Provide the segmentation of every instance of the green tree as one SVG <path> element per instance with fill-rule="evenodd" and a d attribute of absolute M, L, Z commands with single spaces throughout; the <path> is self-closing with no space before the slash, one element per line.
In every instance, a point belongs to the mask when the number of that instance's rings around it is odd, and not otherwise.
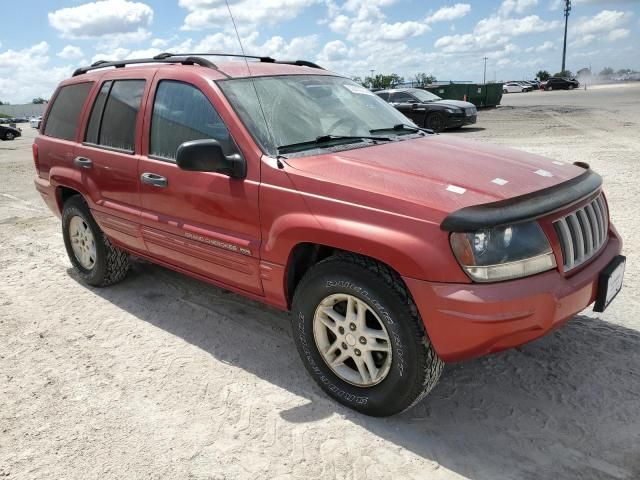
<path fill-rule="evenodd" d="M 609 67 L 605 67 L 600 73 L 599 75 L 605 77 L 606 77 L 610 76 L 614 74 L 614 72 L 613 68 Z"/>
<path fill-rule="evenodd" d="M 549 79 L 551 75 L 550 74 L 548 71 L 544 70 L 541 70 L 537 72 L 536 77 L 538 79 L 541 81 L 545 81 Z"/>
<path fill-rule="evenodd" d="M 37 97 L 32 100 L 33 105 L 34 104 L 41 104 L 48 103 L 46 102 L 48 101 L 41 97 Z"/>
<path fill-rule="evenodd" d="M 573 73 L 569 70 L 565 70 L 567 69 L 564 70 L 555 74 L 554 73 L 554 77 L 571 78 L 573 77 Z"/>
<path fill-rule="evenodd" d="M 414 82 L 417 87 L 423 88 L 434 83 L 436 81 L 436 77 L 432 75 L 428 75 L 425 73 L 419 73 L 414 76 Z"/>
<path fill-rule="evenodd" d="M 379 89 L 383 89 L 392 88 L 404 82 L 404 78 L 394 73 L 389 75 L 378 74 L 373 77 L 367 76 L 364 80 L 364 84 L 370 88 Z"/>

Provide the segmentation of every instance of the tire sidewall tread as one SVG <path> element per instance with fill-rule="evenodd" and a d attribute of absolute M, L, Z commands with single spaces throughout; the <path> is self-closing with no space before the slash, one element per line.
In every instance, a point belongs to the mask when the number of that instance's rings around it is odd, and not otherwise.
<path fill-rule="evenodd" d="M 111 243 L 104 234 L 93 217 L 87 204 L 81 196 L 75 194 L 65 202 L 62 214 L 62 232 L 66 250 L 73 267 L 84 282 L 90 285 L 100 287 L 111 285 L 121 280 L 126 276 L 129 266 L 128 254 Z M 74 216 L 78 216 L 85 221 L 93 234 L 96 247 L 96 262 L 91 270 L 85 269 L 78 261 L 73 250 L 69 236 L 69 223 Z"/>
<path fill-rule="evenodd" d="M 341 403 L 363 413 L 374 416 L 388 416 L 404 411 L 419 402 L 435 385 L 441 373 L 443 364 L 434 351 L 425 331 L 415 305 L 399 276 L 383 265 L 361 256 L 349 254 L 340 254 L 316 264 L 303 278 L 295 292 L 292 308 L 293 335 L 304 365 L 314 380 L 332 397 Z M 371 387 L 357 387 L 342 380 L 328 367 L 316 347 L 313 335 L 313 319 L 316 308 L 320 301 L 333 293 L 347 293 L 366 301 L 384 323 L 390 338 L 393 352 L 391 369 L 383 381 Z"/>

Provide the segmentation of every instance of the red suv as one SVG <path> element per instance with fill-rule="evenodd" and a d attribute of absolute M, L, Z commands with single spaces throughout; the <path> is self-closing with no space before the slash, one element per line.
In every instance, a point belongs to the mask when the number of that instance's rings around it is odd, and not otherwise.
<path fill-rule="evenodd" d="M 71 78 L 62 82 L 49 105 L 33 149 L 37 176 L 34 184 L 53 212 L 61 218 L 64 242 L 73 266 L 88 285 L 105 286 L 124 279 L 132 254 L 293 313 L 293 337 L 310 376 L 334 399 L 366 414 L 382 416 L 400 412 L 414 405 L 435 386 L 445 362 L 462 360 L 521 345 L 554 330 L 594 301 L 596 311 L 602 311 L 621 288 L 624 268 L 620 237 L 610 222 L 601 178 L 584 164 L 572 165 L 525 153 L 433 134 L 414 125 L 406 117 L 364 87 L 306 61 L 280 62 L 267 58 L 213 64 L 204 57 L 164 54 L 151 59 L 103 62 L 77 70 Z"/>

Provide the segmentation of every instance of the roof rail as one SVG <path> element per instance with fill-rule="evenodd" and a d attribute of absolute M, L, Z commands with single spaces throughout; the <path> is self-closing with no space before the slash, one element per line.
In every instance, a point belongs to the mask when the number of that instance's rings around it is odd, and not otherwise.
<path fill-rule="evenodd" d="M 274 63 L 280 64 L 284 64 L 300 66 L 304 66 L 312 68 L 321 69 L 325 70 L 324 69 L 324 68 L 312 62 L 304 60 L 297 60 L 293 61 L 277 61 Z"/>
<path fill-rule="evenodd" d="M 319 65 L 305 60 L 285 61 L 277 61 L 271 57 L 221 53 L 189 53 L 175 54 L 166 52 L 156 55 L 152 58 L 121 60 L 117 61 L 103 60 L 99 60 L 86 67 L 80 67 L 73 72 L 73 76 L 81 75 L 93 70 L 110 67 L 121 68 L 133 64 L 164 63 L 191 65 L 198 65 L 218 70 L 217 66 L 201 56 L 234 57 L 254 59 L 264 63 L 272 63 L 311 67 L 309 68 L 323 69 Z"/>
<path fill-rule="evenodd" d="M 300 66 L 304 66 L 312 68 L 323 69 L 322 67 L 312 62 L 304 60 L 286 61 L 280 61 L 268 56 L 259 56 L 239 54 L 225 53 L 178 53 L 176 54 L 168 52 L 164 52 L 152 57 L 155 59 L 167 59 L 175 57 L 192 56 L 206 56 L 229 57 L 245 58 L 258 60 L 263 63 L 271 63 L 286 64 Z"/>
<path fill-rule="evenodd" d="M 179 63 L 185 65 L 198 65 L 210 68 L 217 69 L 216 65 L 205 59 L 193 56 L 187 56 L 173 57 L 169 57 L 161 58 L 157 58 L 133 59 L 116 61 L 102 60 L 98 60 L 89 66 L 76 69 L 73 73 L 74 77 L 88 72 L 93 70 L 110 67 L 121 68 L 131 64 L 165 63 L 175 64 Z"/>
<path fill-rule="evenodd" d="M 275 59 L 267 56 L 256 56 L 240 54 L 226 53 L 178 53 L 176 54 L 168 52 L 164 52 L 152 57 L 155 59 L 167 59 L 175 57 L 179 57 L 198 56 L 196 57 L 205 56 L 232 57 L 255 59 L 259 60 L 262 62 L 275 63 Z"/>

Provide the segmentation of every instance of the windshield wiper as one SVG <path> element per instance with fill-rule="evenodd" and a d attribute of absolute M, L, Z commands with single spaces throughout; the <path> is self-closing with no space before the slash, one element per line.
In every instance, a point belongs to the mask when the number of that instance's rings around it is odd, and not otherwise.
<path fill-rule="evenodd" d="M 417 133 L 418 132 L 423 132 L 432 134 L 434 133 L 432 130 L 415 126 L 407 124 L 401 123 L 402 124 L 397 124 L 392 127 L 381 128 L 375 129 L 370 130 L 370 133 L 374 134 L 374 133 L 386 131 L 405 131 Z"/>
<path fill-rule="evenodd" d="M 381 141 L 391 141 L 392 139 L 388 137 L 378 136 L 354 136 L 332 135 L 320 135 L 313 140 L 278 146 L 277 149 L 278 153 L 287 153 L 293 151 L 298 151 L 303 150 L 307 147 L 312 147 L 335 140 L 343 140 L 360 141 L 364 140 Z"/>

